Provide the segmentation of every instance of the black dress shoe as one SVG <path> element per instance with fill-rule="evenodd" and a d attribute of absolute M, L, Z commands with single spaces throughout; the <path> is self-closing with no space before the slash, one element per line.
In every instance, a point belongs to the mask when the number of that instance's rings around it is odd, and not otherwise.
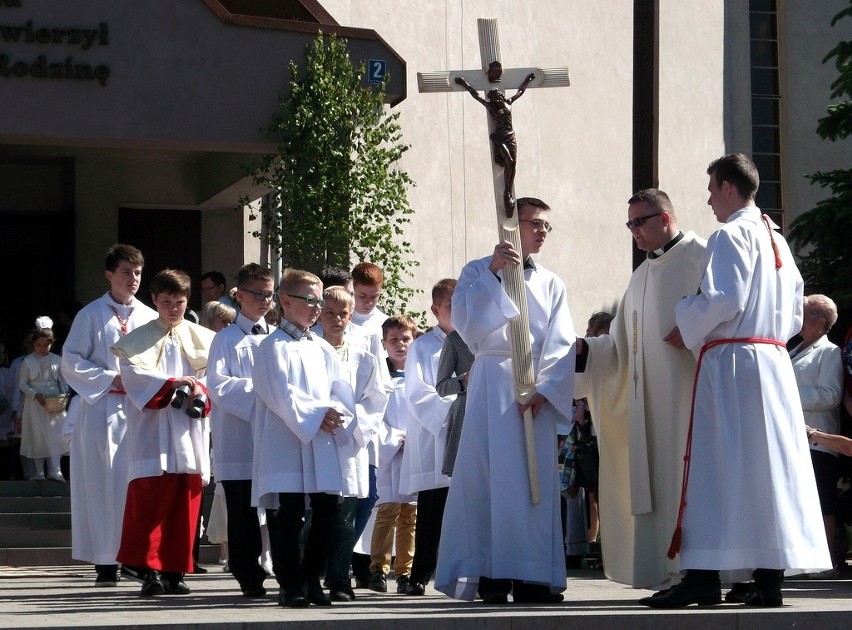
<path fill-rule="evenodd" d="M 266 594 L 266 589 L 261 584 L 256 586 L 242 587 L 242 596 L 249 598 L 263 598 Z"/>
<path fill-rule="evenodd" d="M 208 570 L 197 563 L 195 563 L 193 569 L 192 573 L 195 574 L 204 574 L 208 573 Z"/>
<path fill-rule="evenodd" d="M 779 607 L 783 606 L 783 599 L 780 590 L 776 593 L 769 593 L 771 594 L 761 593 L 756 589 L 746 595 L 743 602 L 746 606 L 761 607 Z"/>
<path fill-rule="evenodd" d="M 279 606 L 294 608 L 304 608 L 309 606 L 310 602 L 306 596 L 300 591 L 291 592 L 289 593 L 285 590 L 281 590 L 279 594 L 278 603 Z"/>
<path fill-rule="evenodd" d="M 385 574 L 380 570 L 372 573 L 368 584 L 368 588 L 373 591 L 383 593 L 387 592 L 387 582 Z"/>
<path fill-rule="evenodd" d="M 494 592 L 487 592 L 482 595 L 482 602 L 487 605 L 500 605 L 508 603 L 508 595 L 503 592 L 496 591 Z"/>
<path fill-rule="evenodd" d="M 408 587 L 410 583 L 410 577 L 407 575 L 401 575 L 396 578 L 396 588 L 397 594 L 405 594 Z"/>
<path fill-rule="evenodd" d="M 425 584 L 418 582 L 409 583 L 406 589 L 405 594 L 411 596 L 420 596 L 425 595 L 425 591 L 426 589 Z"/>
<path fill-rule="evenodd" d="M 653 608 L 670 609 L 686 607 L 692 604 L 705 605 L 716 605 L 721 603 L 721 589 L 719 585 L 711 585 L 697 584 L 686 577 L 683 581 L 663 594 L 655 595 L 640 599 L 639 603 Z"/>
<path fill-rule="evenodd" d="M 513 589 L 513 602 L 516 603 L 554 604 L 562 602 L 564 598 L 561 593 L 552 593 L 549 587 L 545 585 L 537 584 L 519 583 L 515 582 Z"/>
<path fill-rule="evenodd" d="M 183 579 L 183 573 L 163 572 L 161 575 L 165 590 L 165 594 L 170 595 L 186 595 L 191 593 L 190 589 Z"/>
<path fill-rule="evenodd" d="M 165 586 L 161 574 L 157 571 L 151 569 L 146 576 L 140 592 L 140 596 L 147 597 L 161 595 L 165 593 Z"/>
<path fill-rule="evenodd" d="M 753 585 L 749 582 L 741 582 L 739 583 L 734 583 L 729 591 L 725 595 L 723 600 L 727 603 L 745 603 L 746 599 L 753 591 Z"/>
<path fill-rule="evenodd" d="M 330 598 L 326 594 L 318 582 L 316 585 L 310 586 L 307 587 L 307 597 L 309 602 L 317 606 L 331 606 L 332 603 Z"/>
<path fill-rule="evenodd" d="M 329 596 L 332 601 L 337 602 L 351 602 L 355 600 L 355 595 L 351 588 L 348 589 L 344 588 L 332 588 Z"/>

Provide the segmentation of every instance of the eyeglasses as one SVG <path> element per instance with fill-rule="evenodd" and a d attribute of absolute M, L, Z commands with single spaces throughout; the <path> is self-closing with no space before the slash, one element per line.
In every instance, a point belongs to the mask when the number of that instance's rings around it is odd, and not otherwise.
<path fill-rule="evenodd" d="M 634 228 L 639 228 L 649 219 L 662 214 L 662 211 L 657 213 L 651 214 L 634 218 L 634 219 L 629 220 L 625 223 L 626 227 L 630 230 Z"/>
<path fill-rule="evenodd" d="M 553 228 L 549 222 L 538 219 L 529 220 L 521 219 L 517 219 L 521 222 L 530 223 L 534 231 L 543 231 L 546 233 L 550 233 Z"/>
<path fill-rule="evenodd" d="M 325 300 L 314 296 L 304 296 L 292 294 L 286 294 L 290 297 L 296 298 L 304 300 L 309 308 L 323 308 L 325 304 Z"/>
<path fill-rule="evenodd" d="M 252 295 L 256 299 L 259 301 L 269 301 L 273 299 L 274 295 L 274 291 L 257 291 L 241 288 L 239 290 Z"/>

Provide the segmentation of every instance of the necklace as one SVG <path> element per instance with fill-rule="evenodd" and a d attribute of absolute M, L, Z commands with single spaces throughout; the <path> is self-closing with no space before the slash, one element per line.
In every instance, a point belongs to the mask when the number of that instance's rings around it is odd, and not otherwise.
<path fill-rule="evenodd" d="M 128 332 L 128 323 L 129 317 L 132 312 L 132 306 L 128 311 L 127 317 L 122 318 L 119 313 L 117 308 L 110 304 L 109 307 L 111 309 L 120 325 L 120 335 L 125 336 Z"/>

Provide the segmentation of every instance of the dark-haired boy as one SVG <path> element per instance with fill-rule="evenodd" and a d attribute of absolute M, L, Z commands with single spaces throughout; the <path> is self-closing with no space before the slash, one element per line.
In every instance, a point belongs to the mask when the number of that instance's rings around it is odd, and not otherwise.
<path fill-rule="evenodd" d="M 398 581 L 398 591 L 410 595 L 423 595 L 436 567 L 444 510 L 450 478 L 442 473 L 447 417 L 455 395 L 441 397 L 436 390 L 437 375 L 441 352 L 446 335 L 453 331 L 451 320 L 451 301 L 457 280 L 449 278 L 438 281 L 433 287 L 431 311 L 439 324 L 415 340 L 409 351 L 405 366 L 406 377 L 405 391 L 411 415 L 402 466 L 402 487 L 405 492 L 417 495 L 417 510 L 415 552 L 410 578 Z"/>
<path fill-rule="evenodd" d="M 194 562 L 192 553 L 201 502 L 201 489 L 210 479 L 209 434 L 207 389 L 202 380 L 208 363 L 208 350 L 215 333 L 184 319 L 191 282 L 184 271 L 165 269 L 154 276 L 150 286 L 158 317 L 119 340 L 112 350 L 118 356 L 123 384 L 129 400 L 127 430 L 129 458 L 129 479 L 121 542 L 117 559 L 130 576 L 144 579 L 141 596 L 190 593 L 182 574 L 192 571 Z M 186 392 L 186 400 L 178 405 L 176 395 L 178 388 Z"/>
<path fill-rule="evenodd" d="M 241 268 L 237 276 L 237 295 L 241 308 L 233 325 L 227 326 L 214 337 L 210 351 L 210 369 L 206 378 L 211 400 L 216 408 L 211 420 L 213 438 L 215 479 L 223 486 L 226 501 L 229 563 L 230 570 L 246 597 L 262 597 L 266 592 L 262 584 L 267 574 L 257 561 L 262 551 L 261 534 L 257 510 L 251 503 L 251 484 L 253 453 L 252 420 L 256 398 L 253 386 L 252 371 L 258 347 L 270 331 L 264 317 L 275 299 L 271 269 L 251 262 Z"/>
<path fill-rule="evenodd" d="M 75 317 L 62 351 L 62 373 L 65 380 L 79 396 L 69 411 L 68 424 L 74 428 L 71 437 L 71 459 L 74 473 L 71 477 L 72 526 L 72 559 L 94 563 L 97 574 L 95 586 L 115 586 L 118 580 L 116 557 L 119 548 L 126 495 L 128 458 L 125 440 L 126 424 L 126 397 L 119 371 L 119 359 L 109 350 L 122 336 L 157 317 L 156 312 L 135 298 L 140 283 L 144 260 L 142 253 L 132 245 L 116 244 L 106 253 L 104 274 L 110 289 L 102 296 L 87 305 Z"/>
<path fill-rule="evenodd" d="M 369 588 L 377 592 L 387 592 L 386 576 L 389 572 L 394 540 L 396 551 L 394 570 L 399 592 L 404 592 L 409 580 L 415 549 L 415 529 L 417 514 L 416 496 L 403 490 L 401 480 L 406 437 L 411 415 L 405 393 L 405 367 L 408 354 L 417 332 L 416 324 L 409 316 L 395 315 L 386 319 L 382 326 L 384 347 L 388 355 L 387 360 L 393 387 L 379 432 L 379 444 L 377 482 L 378 498 L 370 547 L 371 558 Z"/>

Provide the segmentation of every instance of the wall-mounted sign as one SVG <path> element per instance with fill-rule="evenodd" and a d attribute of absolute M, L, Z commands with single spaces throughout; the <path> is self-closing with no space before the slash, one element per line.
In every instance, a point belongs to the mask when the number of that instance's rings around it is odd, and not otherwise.
<path fill-rule="evenodd" d="M 91 52 L 97 47 L 109 46 L 109 28 L 107 22 L 101 22 L 94 28 L 73 27 L 37 24 L 32 19 L 14 23 L 5 19 L 15 14 L 2 12 L 0 18 L 0 78 L 16 78 L 67 79 L 96 82 L 105 87 L 110 75 L 110 66 L 103 64 L 96 64 L 62 52 L 57 58 L 39 50 L 35 55 L 20 51 L 31 47 L 57 46 Z M 0 8 L 21 8 L 24 0 L 0 0 Z M 15 52 L 7 52 L 6 47 L 16 49 Z"/>
<path fill-rule="evenodd" d="M 381 84 L 386 76 L 387 64 L 386 60 L 369 59 L 368 62 L 368 84 Z"/>

